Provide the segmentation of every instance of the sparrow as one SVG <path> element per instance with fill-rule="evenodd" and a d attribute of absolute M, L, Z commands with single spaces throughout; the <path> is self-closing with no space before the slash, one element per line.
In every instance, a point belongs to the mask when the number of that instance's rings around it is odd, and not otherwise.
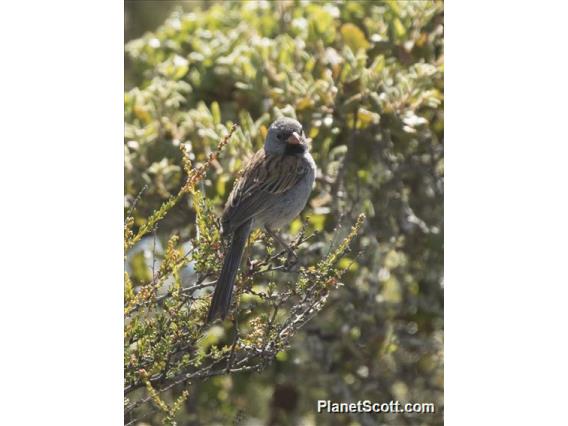
<path fill-rule="evenodd" d="M 245 167 L 241 176 L 234 186 L 227 200 L 221 220 L 223 238 L 230 238 L 230 242 L 224 258 L 224 262 L 217 282 L 207 318 L 208 323 L 219 317 L 224 320 L 229 310 L 235 280 L 249 234 L 255 229 L 264 227 L 267 233 L 285 247 L 291 255 L 296 256 L 275 231 L 291 222 L 304 208 L 310 195 L 315 178 L 316 166 L 308 148 L 306 136 L 300 123 L 294 119 L 283 117 L 273 122 L 269 128 L 263 148 L 257 151 Z"/>

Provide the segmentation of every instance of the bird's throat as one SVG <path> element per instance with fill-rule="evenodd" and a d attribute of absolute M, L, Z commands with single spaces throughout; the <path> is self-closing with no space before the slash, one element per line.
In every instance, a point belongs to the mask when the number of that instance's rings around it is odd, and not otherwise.
<path fill-rule="evenodd" d="M 285 155 L 296 155 L 305 153 L 308 147 L 304 144 L 286 144 L 286 148 L 284 154 Z"/>

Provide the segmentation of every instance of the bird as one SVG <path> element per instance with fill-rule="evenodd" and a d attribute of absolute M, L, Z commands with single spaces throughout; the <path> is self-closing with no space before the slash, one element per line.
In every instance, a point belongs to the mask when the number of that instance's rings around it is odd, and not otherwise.
<path fill-rule="evenodd" d="M 246 165 L 240 177 L 235 183 L 226 203 L 221 219 L 221 230 L 223 238 L 231 239 L 224 257 L 223 265 L 215 287 L 207 318 L 207 324 L 219 317 L 224 320 L 229 311 L 235 279 L 249 235 L 254 229 L 262 228 L 288 251 L 291 256 L 296 257 L 294 253 L 278 235 L 275 231 L 289 223 L 300 214 L 307 204 L 315 179 L 316 165 L 309 151 L 308 140 L 301 124 L 293 118 L 279 117 L 269 127 L 263 148 L 257 151 Z"/>

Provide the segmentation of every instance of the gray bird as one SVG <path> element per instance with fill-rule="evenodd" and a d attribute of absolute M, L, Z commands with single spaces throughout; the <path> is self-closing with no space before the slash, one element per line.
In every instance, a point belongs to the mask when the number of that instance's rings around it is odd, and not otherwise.
<path fill-rule="evenodd" d="M 222 218 L 222 232 L 224 237 L 231 237 L 231 241 L 225 256 L 223 266 L 217 282 L 208 315 L 207 322 L 214 320 L 218 316 L 223 320 L 229 311 L 235 278 L 240 264 L 247 239 L 252 230 L 262 227 L 275 239 L 286 248 L 291 255 L 295 256 L 275 231 L 293 220 L 305 207 L 314 183 L 316 166 L 308 150 L 305 134 L 300 123 L 294 119 L 283 117 L 273 122 L 268 131 L 264 146 L 252 158 L 246 166 L 242 175 L 235 185 L 227 201 Z"/>

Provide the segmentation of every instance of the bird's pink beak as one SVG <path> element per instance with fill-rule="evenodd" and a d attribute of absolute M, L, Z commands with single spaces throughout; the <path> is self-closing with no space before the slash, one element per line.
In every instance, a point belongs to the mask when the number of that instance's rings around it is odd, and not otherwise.
<path fill-rule="evenodd" d="M 297 132 L 293 132 L 286 141 L 290 144 L 296 145 L 301 143 L 302 142 L 302 138 L 298 134 Z"/>

